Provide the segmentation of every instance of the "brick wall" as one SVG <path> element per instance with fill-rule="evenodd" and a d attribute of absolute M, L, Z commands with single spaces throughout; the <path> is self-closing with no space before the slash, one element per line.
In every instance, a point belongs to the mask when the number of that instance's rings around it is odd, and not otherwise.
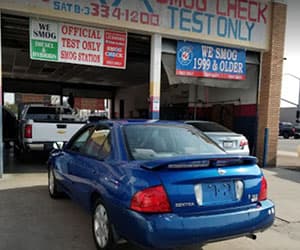
<path fill-rule="evenodd" d="M 270 34 L 270 50 L 262 55 L 262 67 L 260 89 L 259 88 L 258 123 L 257 153 L 257 155 L 262 164 L 263 159 L 264 129 L 269 127 L 269 143 L 267 159 L 267 166 L 276 166 L 276 157 L 278 134 L 278 127 L 280 108 L 281 85 L 282 75 L 282 66 L 284 54 L 284 44 L 286 20 L 287 8 L 286 4 L 273 2 L 272 5 L 271 33 Z"/>

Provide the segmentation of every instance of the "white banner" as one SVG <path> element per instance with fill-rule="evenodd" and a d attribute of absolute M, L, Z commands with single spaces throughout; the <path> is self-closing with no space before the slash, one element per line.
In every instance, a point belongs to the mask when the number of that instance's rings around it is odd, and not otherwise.
<path fill-rule="evenodd" d="M 61 18 L 79 22 L 98 24 L 102 26 L 114 27 L 136 31 L 144 31 L 161 34 L 165 36 L 172 37 L 184 40 L 189 39 L 201 41 L 218 43 L 223 45 L 236 46 L 261 50 L 268 50 L 271 7 L 271 0 L 234 1 L 230 0 L 116 0 L 92 0 L 88 1 L 80 0 L 1 0 L 0 4 L 0 8 L 30 15 L 38 15 L 50 18 Z"/>
<path fill-rule="evenodd" d="M 36 19 L 30 19 L 30 41 L 31 59 L 64 62 L 69 63 L 80 64 L 118 68 L 126 68 L 126 63 L 127 32 L 123 32 L 109 31 L 97 28 L 65 23 L 56 23 L 51 21 Z"/>

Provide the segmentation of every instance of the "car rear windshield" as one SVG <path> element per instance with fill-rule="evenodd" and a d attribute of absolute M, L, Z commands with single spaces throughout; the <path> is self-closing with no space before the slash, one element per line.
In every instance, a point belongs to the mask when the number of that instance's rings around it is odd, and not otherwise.
<path fill-rule="evenodd" d="M 293 124 L 288 122 L 283 122 L 279 124 L 282 126 L 287 127 L 293 127 Z"/>
<path fill-rule="evenodd" d="M 192 125 L 198 129 L 203 132 L 231 132 L 230 130 L 223 126 L 219 124 L 212 122 L 198 122 L 200 123 L 195 122 L 191 122 L 191 123 L 188 122 L 186 123 Z"/>
<path fill-rule="evenodd" d="M 224 154 L 224 151 L 208 138 L 196 129 L 190 128 L 188 126 L 162 125 L 126 125 L 124 129 L 125 136 L 127 143 L 128 150 L 133 159 L 138 160 L 149 160 L 172 157 L 211 154 Z"/>

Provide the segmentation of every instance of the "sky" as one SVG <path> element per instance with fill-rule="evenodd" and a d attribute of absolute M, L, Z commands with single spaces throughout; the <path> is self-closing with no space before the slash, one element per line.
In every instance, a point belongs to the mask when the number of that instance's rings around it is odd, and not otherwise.
<path fill-rule="evenodd" d="M 300 83 L 300 27 L 300 0 L 288 0 L 287 24 L 286 27 L 285 44 L 284 57 L 287 59 L 283 61 L 283 74 L 282 81 L 281 98 L 285 99 L 291 102 L 298 104 L 299 89 Z M 281 102 L 281 107 L 294 107 L 294 106 L 282 101 Z M 292 74 L 293 76 L 289 75 Z"/>

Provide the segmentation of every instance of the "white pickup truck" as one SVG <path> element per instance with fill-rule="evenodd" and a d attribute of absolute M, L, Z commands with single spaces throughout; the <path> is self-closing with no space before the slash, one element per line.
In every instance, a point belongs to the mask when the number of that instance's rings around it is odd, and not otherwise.
<path fill-rule="evenodd" d="M 31 104 L 29 105 L 25 105 L 20 115 L 18 130 L 18 137 L 15 149 L 18 157 L 22 160 L 27 158 L 29 152 L 34 151 L 51 151 L 54 142 L 65 142 L 69 140 L 73 134 L 81 128 L 87 122 L 78 120 L 70 108 L 62 106 L 48 106 L 37 104 Z"/>

